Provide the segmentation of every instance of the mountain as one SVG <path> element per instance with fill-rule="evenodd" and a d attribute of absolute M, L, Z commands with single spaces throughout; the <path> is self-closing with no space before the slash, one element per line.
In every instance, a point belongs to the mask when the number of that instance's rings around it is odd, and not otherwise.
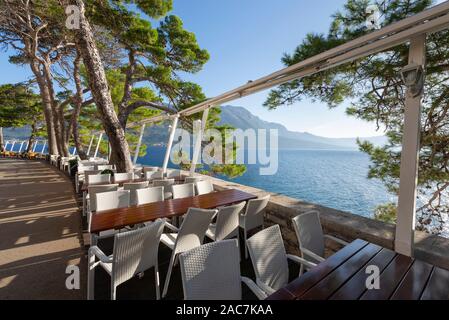
<path fill-rule="evenodd" d="M 277 129 L 279 136 L 279 148 L 284 149 L 352 149 L 357 149 L 356 138 L 329 138 L 317 136 L 306 132 L 300 132 L 290 131 L 284 126 L 278 123 L 270 122 L 261 119 L 251 113 L 246 108 L 235 106 L 223 106 L 222 108 L 220 124 L 227 124 L 243 130 L 252 129 Z M 143 143 L 148 145 L 163 144 L 167 142 L 169 133 L 168 122 L 158 125 L 154 125 L 146 128 Z M 22 128 L 4 128 L 4 135 L 6 140 L 11 138 L 22 139 L 29 139 L 30 130 L 27 126 Z M 368 140 L 378 147 L 387 144 L 387 138 L 383 136 L 363 138 L 361 140 Z"/>
<path fill-rule="evenodd" d="M 279 136 L 279 148 L 288 149 L 304 148 L 319 149 L 357 149 L 358 147 L 356 142 L 357 138 L 330 138 L 317 136 L 306 132 L 300 132 L 290 131 L 284 126 L 278 123 L 270 122 L 263 120 L 249 112 L 248 110 L 242 107 L 230 106 L 223 106 L 222 109 L 220 124 L 228 124 L 243 130 L 250 129 L 277 129 Z M 361 138 L 361 140 L 366 140 L 371 142 L 377 146 L 381 146 L 387 143 L 387 138 L 384 136 L 379 136 L 377 137 L 373 137 Z"/>

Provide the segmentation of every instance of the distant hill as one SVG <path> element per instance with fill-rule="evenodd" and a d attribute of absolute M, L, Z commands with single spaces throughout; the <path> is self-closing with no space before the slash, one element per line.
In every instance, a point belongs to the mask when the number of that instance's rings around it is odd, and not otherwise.
<path fill-rule="evenodd" d="M 306 132 L 298 132 L 290 131 L 284 126 L 278 123 L 265 121 L 254 115 L 246 109 L 242 107 L 230 106 L 223 106 L 222 109 L 220 124 L 229 124 L 235 127 L 244 130 L 252 128 L 253 129 L 257 129 L 261 128 L 266 129 L 277 129 L 279 134 L 279 148 L 288 149 L 304 148 L 319 149 L 357 149 L 356 138 L 329 138 L 317 136 Z M 378 146 L 383 145 L 387 143 L 387 138 L 384 136 L 374 137 L 362 138 L 362 140 L 367 140 Z"/>
<path fill-rule="evenodd" d="M 219 124 L 227 124 L 243 130 L 252 129 L 277 129 L 279 136 L 279 148 L 286 149 L 357 149 L 356 138 L 329 138 L 317 136 L 306 132 L 300 132 L 290 131 L 284 126 L 278 123 L 270 122 L 263 120 L 249 112 L 248 110 L 242 107 L 232 106 L 223 106 Z M 162 124 L 147 127 L 143 141 L 146 145 L 164 144 L 167 142 L 169 133 L 168 122 Z M 16 138 L 17 139 L 29 139 L 30 130 L 27 126 L 22 128 L 4 128 L 4 135 L 6 139 Z M 363 138 L 361 140 L 368 140 L 378 147 L 387 144 L 387 138 L 383 136 Z"/>

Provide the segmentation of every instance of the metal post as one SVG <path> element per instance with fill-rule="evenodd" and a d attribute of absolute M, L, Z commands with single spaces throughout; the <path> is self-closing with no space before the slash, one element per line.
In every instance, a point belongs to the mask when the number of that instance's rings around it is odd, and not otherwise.
<path fill-rule="evenodd" d="M 76 153 L 76 147 L 75 146 L 73 148 L 72 155 L 73 157 Z"/>
<path fill-rule="evenodd" d="M 176 115 L 173 120 L 171 128 L 168 142 L 164 160 L 163 165 L 163 174 L 165 174 L 166 173 L 170 155 L 173 142 L 176 129 L 179 116 L 177 115 Z"/>
<path fill-rule="evenodd" d="M 35 150 L 38 144 L 38 140 L 36 140 L 33 147 L 32 152 L 35 152 Z"/>
<path fill-rule="evenodd" d="M 14 146 L 16 142 L 17 141 L 13 141 L 12 144 L 10 151 L 13 151 Z"/>
<path fill-rule="evenodd" d="M 399 253 L 409 256 L 413 256 L 416 207 L 416 201 L 420 142 L 422 93 L 418 96 L 413 96 L 410 89 L 408 89 L 405 103 L 404 124 L 401 159 L 400 179 L 396 230 L 395 241 L 395 250 Z M 411 40 L 409 52 L 409 63 L 425 66 L 426 51 L 425 47 L 426 43 L 426 35 L 421 35 Z"/>
<path fill-rule="evenodd" d="M 93 142 L 94 138 L 94 135 L 92 135 L 89 145 L 87 152 L 87 157 L 89 156 Z"/>
<path fill-rule="evenodd" d="M 203 133 L 205 129 L 207 122 L 209 112 L 209 108 L 203 111 L 203 113 L 202 120 L 197 120 L 196 122 L 196 126 L 194 123 L 194 129 L 196 135 L 196 139 L 194 149 L 191 166 L 190 169 L 190 175 L 194 175 L 196 168 L 200 155 L 201 150 Z"/>
<path fill-rule="evenodd" d="M 41 151 L 41 154 L 44 154 L 45 149 L 47 142 L 47 140 L 45 140 Z"/>
<path fill-rule="evenodd" d="M 134 165 L 136 165 L 138 158 L 140 150 L 143 137 L 145 128 L 145 124 L 144 123 L 141 127 L 141 129 L 139 139 L 137 144 L 135 153 L 134 158 L 134 162 L 133 160 Z"/>
<path fill-rule="evenodd" d="M 94 158 L 96 158 L 99 150 L 100 145 L 102 138 L 103 133 L 100 133 L 97 144 L 94 156 Z"/>
<path fill-rule="evenodd" d="M 21 153 L 23 145 L 25 141 L 22 141 L 20 145 L 19 152 L 20 153 Z"/>
<path fill-rule="evenodd" d="M 7 142 L 6 140 L 4 147 L 4 151 L 7 151 L 7 147 L 9 143 L 9 139 Z"/>

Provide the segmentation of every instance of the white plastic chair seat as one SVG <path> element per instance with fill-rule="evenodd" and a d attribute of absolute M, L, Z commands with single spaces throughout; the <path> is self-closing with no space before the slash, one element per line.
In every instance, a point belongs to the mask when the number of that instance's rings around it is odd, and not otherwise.
<path fill-rule="evenodd" d="M 164 198 L 167 199 L 171 199 L 173 197 L 173 193 L 171 192 L 164 192 Z"/>
<path fill-rule="evenodd" d="M 173 250 L 173 249 L 175 245 L 178 234 L 176 233 L 163 233 L 161 237 L 161 242 L 163 243 L 171 249 Z"/>

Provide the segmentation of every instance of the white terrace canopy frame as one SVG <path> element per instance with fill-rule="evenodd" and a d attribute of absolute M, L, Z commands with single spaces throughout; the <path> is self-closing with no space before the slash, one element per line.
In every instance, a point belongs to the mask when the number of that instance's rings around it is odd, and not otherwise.
<path fill-rule="evenodd" d="M 425 47 L 427 35 L 449 28 L 449 1 L 440 4 L 411 17 L 402 20 L 310 58 L 261 78 L 229 91 L 191 107 L 180 111 L 176 114 L 164 114 L 134 123 L 130 123 L 127 127 L 141 126 L 145 124 L 154 123 L 169 119 L 173 120 L 164 163 L 164 172 L 168 162 L 167 158 L 170 152 L 177 121 L 180 116 L 188 116 L 205 111 L 204 122 L 207 118 L 207 110 L 213 106 L 223 104 L 260 91 L 265 90 L 290 81 L 306 77 L 370 55 L 378 53 L 404 43 L 410 42 L 409 62 L 425 67 Z M 415 221 L 417 175 L 418 169 L 421 106 L 422 94 L 414 97 L 408 89 L 406 101 L 404 119 L 404 130 L 401 165 L 399 198 L 395 242 L 395 250 L 402 254 L 413 256 Z M 200 144 L 196 144 L 195 149 L 200 148 Z M 192 164 L 196 163 L 197 159 L 193 159 Z M 194 151 L 195 155 L 200 153 Z M 205 127 L 203 122 L 202 129 Z"/>

